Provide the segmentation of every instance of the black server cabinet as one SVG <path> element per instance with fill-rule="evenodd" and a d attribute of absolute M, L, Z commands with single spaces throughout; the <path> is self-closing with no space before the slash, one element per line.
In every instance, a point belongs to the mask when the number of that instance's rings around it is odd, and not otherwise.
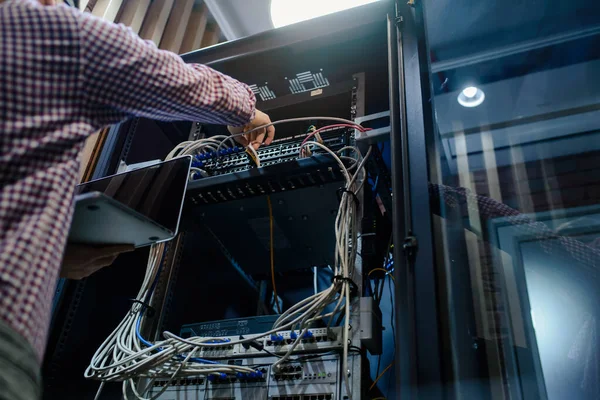
<path fill-rule="evenodd" d="M 388 139 L 391 130 L 394 151 L 403 147 L 397 141 L 401 127 L 397 114 L 402 108 L 395 97 L 403 91 L 398 73 L 401 68 L 395 31 L 400 26 L 395 5 L 388 0 L 373 4 L 183 55 L 185 62 L 206 64 L 253 86 L 259 99 L 258 108 L 270 114 L 272 120 L 307 115 L 337 116 L 347 118 L 374 115 L 384 117 L 367 122 L 380 136 L 365 139 L 361 145 Z M 44 367 L 45 399 L 93 399 L 99 383 L 83 379 L 83 372 L 96 348 L 111 331 L 129 308 L 142 276 L 148 251 L 143 249 L 119 258 L 116 264 L 83 281 L 60 282 Z M 179 275 L 172 293 L 165 293 L 165 301 L 171 301 L 167 315 L 158 325 L 174 330 L 191 319 L 185 307 L 178 306 L 177 293 L 201 293 L 197 300 L 199 312 L 192 317 L 213 320 L 234 316 L 254 315 L 260 294 L 253 288 L 253 280 L 261 277 L 262 270 L 246 260 L 245 265 L 236 265 L 227 251 L 229 246 L 195 231 L 193 225 L 170 246 L 179 249 L 178 268 L 172 272 Z M 194 122 L 165 123 L 144 119 L 134 119 L 111 128 L 94 176 L 99 177 L 114 173 L 121 161 L 130 164 L 164 157 L 171 147 L 199 133 Z M 332 185 L 326 190 L 329 202 L 302 212 L 300 202 L 290 208 L 289 217 L 314 221 L 308 231 L 324 232 L 323 225 L 333 220 L 331 209 L 338 186 Z M 391 180 L 397 193 L 401 193 L 403 153 L 393 155 Z M 398 312 L 402 328 L 398 332 L 398 342 L 402 344 L 412 327 L 408 314 Z M 102 397 L 117 398 L 120 392 L 119 384 L 107 384 Z M 300 127 L 291 125 L 278 128 L 278 137 L 293 135 Z M 248 236 L 251 225 L 242 225 L 243 229 L 236 230 L 240 239 Z M 232 287 L 226 292 L 213 282 L 225 281 Z M 210 133 L 221 128 L 202 125 L 202 133 Z M 402 222 L 394 240 L 404 241 Z M 301 288 L 290 284 L 288 290 L 303 296 Z M 218 302 L 207 301 L 201 296 L 227 298 Z M 320 197 L 320 193 L 311 193 L 308 188 L 305 196 Z M 224 214 L 230 205 L 217 205 Z M 409 352 L 396 360 L 406 360 Z M 395 222 L 404 215 L 402 209 Z M 228 268 L 213 268 L 217 264 Z M 256 203 L 256 199 L 249 199 L 250 204 Z"/>

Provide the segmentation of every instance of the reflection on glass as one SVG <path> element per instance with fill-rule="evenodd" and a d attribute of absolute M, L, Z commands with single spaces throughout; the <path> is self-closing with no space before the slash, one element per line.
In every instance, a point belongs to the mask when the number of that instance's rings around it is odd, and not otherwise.
<path fill-rule="evenodd" d="M 432 173 L 430 189 L 435 236 L 444 352 L 444 372 L 450 393 L 458 398 L 527 399 L 600 399 L 600 342 L 598 322 L 600 311 L 600 103 L 600 9 L 594 2 L 579 0 L 567 3 L 528 0 L 519 2 L 461 4 L 428 1 L 426 7 L 435 128 L 430 137 L 436 148 L 429 161 Z"/>

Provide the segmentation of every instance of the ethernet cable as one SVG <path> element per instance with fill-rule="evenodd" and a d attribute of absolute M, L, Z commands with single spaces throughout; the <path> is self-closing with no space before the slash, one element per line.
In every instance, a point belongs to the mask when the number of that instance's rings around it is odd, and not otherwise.
<path fill-rule="evenodd" d="M 135 378 L 146 377 L 152 379 L 167 377 L 171 380 L 178 376 L 194 376 L 220 373 L 253 372 L 248 367 L 211 363 L 193 356 L 200 348 L 223 345 L 223 338 L 197 337 L 183 339 L 169 332 L 163 332 L 164 340 L 153 343 L 147 342 L 139 335 L 139 327 L 144 319 L 144 309 L 135 302 L 130 311 L 94 355 L 84 376 L 104 381 L 123 381 L 123 396 L 128 399 L 127 388 L 131 391 L 137 399 L 145 399 L 135 386 Z M 229 344 L 246 343 L 282 330 L 299 327 L 301 333 L 286 354 L 274 364 L 275 369 L 287 360 L 308 330 L 311 322 L 327 317 L 333 318 L 344 306 L 345 318 L 343 336 L 344 347 L 343 364 L 344 371 L 348 368 L 348 342 L 350 314 L 350 280 L 356 255 L 357 227 L 357 208 L 353 198 L 363 185 L 365 178 L 364 165 L 371 151 L 361 158 L 357 149 L 351 148 L 342 150 L 354 150 L 357 156 L 351 169 L 356 166 L 356 171 L 351 175 L 339 156 L 318 142 L 310 142 L 310 145 L 319 146 L 336 160 L 346 180 L 346 188 L 342 195 L 335 228 L 336 238 L 336 260 L 333 268 L 335 276 L 341 276 L 343 280 L 335 280 L 330 287 L 300 302 L 282 314 L 271 330 L 250 338 L 228 342 Z M 152 301 L 153 288 L 159 273 L 161 256 L 165 250 L 164 243 L 152 246 L 146 275 L 136 299 L 147 303 Z M 207 148 L 214 148 L 215 140 L 208 139 L 180 144 L 167 157 L 192 153 Z M 321 314 L 326 306 L 336 303 L 333 313 Z M 344 373 L 349 395 L 349 383 Z"/>
<path fill-rule="evenodd" d="M 252 158 L 254 159 L 256 166 L 260 168 L 261 166 L 261 164 L 259 156 L 257 151 L 252 145 L 248 145 L 246 149 L 248 151 L 251 153 L 252 153 Z"/>
<path fill-rule="evenodd" d="M 139 303 L 135 303 L 131 311 L 94 355 L 92 362 L 86 371 L 85 376 L 98 378 L 104 381 L 123 381 L 123 389 L 124 397 L 128 398 L 127 389 L 131 390 L 138 399 L 144 398 L 135 389 L 134 377 L 147 377 L 151 378 L 166 377 L 173 379 L 178 375 L 191 376 L 226 373 L 245 372 L 252 373 L 253 369 L 243 366 L 220 364 L 213 362 L 207 365 L 192 363 L 194 353 L 198 350 L 198 346 L 186 346 L 174 341 L 161 341 L 153 344 L 143 340 L 139 334 L 139 325 L 144 313 Z M 147 272 L 137 299 L 151 299 L 154 286 L 160 266 L 160 256 L 164 251 L 164 244 L 152 246 Z M 206 342 L 212 340 L 205 337 Z"/>
<path fill-rule="evenodd" d="M 309 121 L 320 120 L 331 121 L 350 125 L 354 128 L 362 132 L 363 132 L 369 129 L 365 128 L 353 121 L 341 118 L 333 117 L 310 116 L 308 117 L 302 117 L 286 119 L 271 122 L 270 124 L 266 124 L 256 127 L 245 132 L 236 133 L 229 136 L 228 139 L 233 138 L 246 135 L 262 129 L 265 129 L 272 126 L 285 123 L 296 122 Z M 222 141 L 217 148 L 217 154 L 224 143 L 227 139 Z M 318 133 L 318 130 L 311 133 L 311 134 Z"/>

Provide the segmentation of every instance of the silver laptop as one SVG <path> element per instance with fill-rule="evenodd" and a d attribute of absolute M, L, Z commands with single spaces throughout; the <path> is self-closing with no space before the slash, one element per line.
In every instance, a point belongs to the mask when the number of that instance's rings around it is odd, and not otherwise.
<path fill-rule="evenodd" d="M 97 245 L 110 244 L 132 244 L 136 247 L 142 247 L 171 239 L 177 234 L 192 160 L 189 155 L 150 166 L 88 182 L 77 186 L 75 201 L 75 211 L 69 235 L 69 242 Z"/>

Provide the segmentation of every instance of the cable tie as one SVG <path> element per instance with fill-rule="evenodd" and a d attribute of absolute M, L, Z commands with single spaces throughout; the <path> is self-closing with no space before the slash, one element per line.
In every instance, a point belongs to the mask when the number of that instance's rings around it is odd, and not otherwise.
<path fill-rule="evenodd" d="M 360 202 L 356 194 L 350 190 L 346 188 L 340 188 L 337 190 L 338 200 L 339 201 L 341 201 L 341 196 L 342 198 L 343 193 L 349 193 L 356 204 L 357 208 L 358 207 L 360 206 Z"/>
<path fill-rule="evenodd" d="M 147 316 L 151 318 L 152 317 L 155 315 L 156 311 L 153 307 L 146 303 L 140 300 L 136 299 L 130 299 L 131 302 L 135 304 L 140 304 L 141 306 L 142 311 L 146 311 L 147 309 Z"/>
<path fill-rule="evenodd" d="M 352 293 L 356 293 L 358 291 L 358 287 L 356 283 L 350 278 L 349 277 L 345 277 L 342 275 L 334 275 L 332 278 L 332 283 L 336 283 L 338 281 L 346 282 L 350 284 L 351 286 L 351 291 Z"/>

